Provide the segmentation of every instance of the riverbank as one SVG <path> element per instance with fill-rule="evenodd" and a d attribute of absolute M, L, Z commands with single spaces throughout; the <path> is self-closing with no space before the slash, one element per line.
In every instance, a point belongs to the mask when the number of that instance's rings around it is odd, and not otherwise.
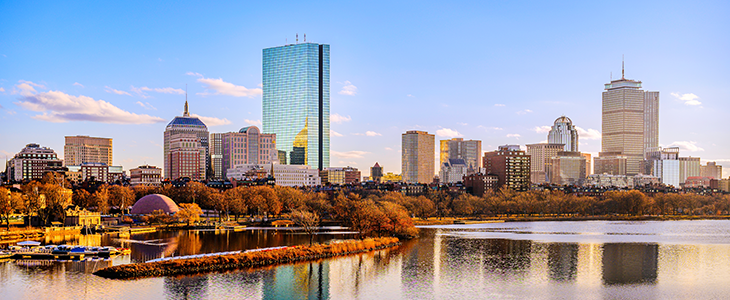
<path fill-rule="evenodd" d="M 287 263 L 306 261 L 378 250 L 400 245 L 399 239 L 392 237 L 358 240 L 351 240 L 326 244 L 302 245 L 276 249 L 265 251 L 245 252 L 237 254 L 224 255 L 145 263 L 130 264 L 108 267 L 92 273 L 101 277 L 115 279 L 127 279 L 134 278 L 192 274 L 202 272 L 234 270 L 242 268 L 266 266 Z"/>
<path fill-rule="evenodd" d="M 431 218 L 424 220 L 418 219 L 414 219 L 414 224 L 417 226 L 442 225 L 463 224 L 473 224 L 503 222 L 528 222 L 551 221 L 653 221 L 686 220 L 730 220 L 730 215 L 649 215 L 639 216 L 617 215 L 609 215 L 605 216 L 524 216 L 496 217 L 473 219 L 475 218 L 456 218 L 452 217 L 437 219 L 439 218 Z"/>

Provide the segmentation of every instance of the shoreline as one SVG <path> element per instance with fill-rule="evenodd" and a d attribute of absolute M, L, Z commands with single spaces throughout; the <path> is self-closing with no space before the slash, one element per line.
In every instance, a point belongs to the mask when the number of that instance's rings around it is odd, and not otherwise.
<path fill-rule="evenodd" d="M 523 222 L 560 221 L 668 221 L 691 220 L 730 220 L 730 215 L 699 215 L 695 216 L 683 215 L 656 215 L 634 216 L 619 216 L 563 216 L 559 217 L 555 216 L 548 216 L 538 217 L 534 216 L 528 217 L 512 217 L 502 218 L 496 217 L 480 219 L 460 218 L 448 217 L 440 220 L 435 218 L 424 220 L 414 219 L 414 226 L 445 225 L 465 225 L 490 223 Z"/>
<path fill-rule="evenodd" d="M 131 279 L 147 277 L 155 277 L 177 275 L 187 275 L 205 272 L 228 271 L 245 268 L 270 266 L 295 262 L 301 262 L 380 250 L 401 245 L 400 239 L 393 237 L 384 237 L 361 240 L 350 240 L 328 244 L 301 245 L 266 251 L 244 252 L 244 253 L 224 255 L 146 263 L 127 264 L 108 267 L 97 271 L 92 274 L 109 279 Z"/>

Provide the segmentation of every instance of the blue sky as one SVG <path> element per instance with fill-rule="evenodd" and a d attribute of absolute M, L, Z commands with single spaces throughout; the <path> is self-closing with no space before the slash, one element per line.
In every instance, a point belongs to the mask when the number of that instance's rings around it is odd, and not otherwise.
<path fill-rule="evenodd" d="M 51 147 L 62 157 L 65 135 L 86 135 L 114 138 L 114 163 L 128 170 L 144 163 L 161 166 L 163 131 L 168 121 L 182 113 L 186 83 L 191 113 L 202 116 L 212 133 L 233 131 L 261 121 L 261 49 L 294 42 L 295 34 L 314 42 L 331 44 L 332 166 L 358 166 L 366 176 L 376 160 L 389 172 L 400 173 L 401 133 L 415 128 L 437 134 L 437 140 L 457 137 L 482 140 L 484 152 L 503 144 L 525 144 L 546 141 L 545 128 L 561 115 L 569 116 L 581 131 L 580 150 L 596 154 L 600 149 L 602 85 L 621 76 L 621 56 L 625 55 L 627 78 L 642 80 L 645 90 L 660 91 L 660 144 L 681 146 L 681 156 L 697 156 L 723 164 L 726 177 L 730 172 L 730 139 L 725 132 L 730 106 L 730 3 L 723 1 L 673 2 L 669 1 L 612 3 L 584 1 L 554 3 L 544 2 L 413 2 L 373 1 L 350 3 L 320 1 L 313 3 L 267 1 L 202 3 L 198 2 L 155 3 L 128 1 L 115 4 L 92 2 L 46 2 L 2 1 L 0 9 L 0 155 L 11 157 L 29 142 Z"/>

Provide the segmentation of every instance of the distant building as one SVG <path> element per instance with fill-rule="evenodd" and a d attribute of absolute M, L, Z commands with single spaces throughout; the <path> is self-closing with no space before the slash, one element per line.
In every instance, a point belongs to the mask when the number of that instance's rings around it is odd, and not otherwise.
<path fill-rule="evenodd" d="M 221 133 L 221 149 L 220 154 L 213 153 L 221 156 L 221 165 L 223 178 L 228 178 L 226 171 L 234 166 L 244 164 L 269 164 L 274 162 L 278 163 L 278 153 L 276 149 L 276 134 L 262 134 L 256 126 L 249 126 L 240 129 L 238 132 Z"/>
<path fill-rule="evenodd" d="M 695 177 L 700 176 L 700 157 L 679 157 L 679 182 L 683 184 L 688 177 Z"/>
<path fill-rule="evenodd" d="M 683 188 L 699 188 L 704 187 L 711 188 L 711 182 L 716 179 L 709 177 L 695 176 L 691 176 L 687 178 L 683 184 Z"/>
<path fill-rule="evenodd" d="M 9 161 L 6 164 L 6 175 L 9 181 L 14 181 L 18 182 L 26 180 L 40 180 L 46 172 L 61 170 L 63 166 L 62 160 L 58 159 L 57 155 L 53 149 L 46 147 L 42 147 L 38 144 L 31 143 L 27 145 Z"/>
<path fill-rule="evenodd" d="M 586 164 L 585 157 L 579 152 L 565 151 L 557 152 L 557 155 L 549 159 L 550 170 L 549 172 L 551 184 L 564 185 L 575 185 L 580 186 L 584 183 L 586 176 Z"/>
<path fill-rule="evenodd" d="M 263 87 L 262 107 L 263 111 L 263 132 L 276 134 L 277 142 L 276 146 L 282 157 L 281 161 L 294 165 L 308 165 L 321 170 L 330 166 L 330 45 L 305 42 L 263 49 L 262 67 L 263 73 L 262 79 Z"/>
<path fill-rule="evenodd" d="M 183 116 L 177 116 L 168 124 L 164 133 L 164 178 L 169 179 L 177 179 L 183 177 L 188 177 L 194 180 L 205 180 L 210 166 L 209 143 L 209 133 L 206 125 L 199 118 L 190 116 L 188 109 L 188 103 L 186 99 Z"/>
<path fill-rule="evenodd" d="M 726 192 L 730 192 L 730 178 L 726 179 L 720 179 L 718 183 L 718 189 L 721 191 Z"/>
<path fill-rule="evenodd" d="M 247 174 L 261 170 L 266 172 L 266 174 L 275 178 L 275 184 L 281 186 L 296 186 L 300 187 L 305 186 L 317 186 L 321 185 L 321 180 L 319 174 L 319 170 L 310 168 L 310 166 L 304 165 L 261 164 L 243 164 L 227 170 L 228 178 L 231 178 L 235 180 L 241 180 L 245 179 Z"/>
<path fill-rule="evenodd" d="M 642 81 L 625 79 L 622 71 L 622 79 L 614 80 L 605 85 L 605 90 L 602 94 L 602 154 L 611 154 L 613 158 L 626 157 L 626 171 L 620 174 L 634 175 L 642 173 L 641 168 L 644 157 L 644 152 L 649 149 L 658 147 L 659 92 L 642 91 Z M 594 162 L 595 174 L 600 173 Z"/>
<path fill-rule="evenodd" d="M 711 177 L 715 179 L 721 179 L 722 175 L 722 167 L 721 165 L 717 165 L 716 162 L 707 162 L 707 164 L 703 166 L 700 166 L 700 176 L 703 177 Z"/>
<path fill-rule="evenodd" d="M 361 173 L 357 168 L 349 167 L 332 167 L 326 168 L 320 172 L 320 176 L 322 184 L 350 184 L 358 183 L 360 179 Z"/>
<path fill-rule="evenodd" d="M 223 155 L 223 149 L 222 138 L 224 133 L 211 133 L 209 140 L 209 150 L 208 152 L 210 156 L 211 172 L 212 172 L 210 177 L 213 179 L 219 180 L 224 178 Z"/>
<path fill-rule="evenodd" d="M 391 172 L 387 172 L 386 175 L 385 173 L 381 179 L 381 182 L 402 182 L 402 176 L 399 174 L 395 174 Z"/>
<path fill-rule="evenodd" d="M 467 175 L 468 171 L 468 167 L 464 159 L 448 159 L 447 161 L 441 164 L 439 176 L 441 183 L 446 184 L 453 184 L 459 182 L 463 182 L 463 178 Z"/>
<path fill-rule="evenodd" d="M 374 166 L 370 168 L 370 179 L 377 182 L 380 182 L 383 176 L 383 169 L 379 164 L 377 161 Z"/>
<path fill-rule="evenodd" d="M 603 187 L 632 188 L 636 186 L 641 186 L 661 183 L 658 177 L 646 175 L 636 175 L 634 176 L 624 175 L 594 174 L 588 176 L 584 185 L 584 186 Z"/>
<path fill-rule="evenodd" d="M 617 152 L 601 152 L 598 157 L 593 158 L 593 162 L 594 174 L 622 175 L 626 175 L 627 171 L 627 167 L 628 159 L 627 157 Z"/>
<path fill-rule="evenodd" d="M 78 183 L 79 182 L 92 179 L 98 181 L 109 183 L 113 183 L 117 181 L 121 181 L 124 177 L 123 166 L 109 166 L 103 163 L 83 163 L 79 166 L 67 166 L 68 170 L 72 174 L 69 180 L 72 179 Z"/>
<path fill-rule="evenodd" d="M 412 130 L 402 134 L 402 171 L 403 181 L 409 183 L 430 183 L 434 175 L 434 146 L 435 136 L 424 131 L 420 131 Z"/>
<path fill-rule="evenodd" d="M 130 184 L 133 186 L 139 185 L 154 186 L 159 186 L 161 183 L 161 177 L 162 170 L 154 166 L 147 165 L 143 165 L 136 168 L 130 170 Z"/>
<path fill-rule="evenodd" d="M 489 152 L 485 152 L 483 160 L 483 165 L 486 170 L 487 174 L 498 175 L 498 187 L 506 186 L 511 189 L 517 191 L 525 191 L 530 189 L 530 156 L 520 149 L 518 145 L 505 145 L 499 147 L 497 151 Z"/>
<path fill-rule="evenodd" d="M 498 188 L 498 184 L 499 178 L 497 175 L 492 175 L 480 173 L 476 173 L 464 176 L 463 183 L 468 192 L 476 196 L 482 197 L 488 190 L 494 190 Z"/>
<path fill-rule="evenodd" d="M 464 141 L 463 138 L 453 138 L 449 140 L 440 140 L 440 165 L 447 163 L 449 159 L 463 159 L 467 167 L 467 173 L 469 174 L 478 172 L 482 166 L 481 147 L 481 141 L 477 140 L 468 140 Z"/>
<path fill-rule="evenodd" d="M 593 174 L 592 163 L 591 154 L 589 153 L 582 153 L 582 154 L 586 160 L 586 174 L 588 175 Z"/>
<path fill-rule="evenodd" d="M 530 157 L 531 162 L 530 169 L 531 174 L 530 175 L 531 183 L 540 184 L 550 181 L 547 176 L 549 159 L 557 155 L 557 152 L 564 151 L 565 145 L 563 144 L 540 143 L 538 144 L 527 144 L 527 153 Z"/>
<path fill-rule="evenodd" d="M 570 118 L 563 116 L 561 116 L 554 121 L 554 124 L 548 134 L 548 138 L 547 140 L 548 144 L 563 144 L 564 146 L 563 151 L 570 151 L 575 152 L 579 151 L 578 148 L 578 133 Z"/>
<path fill-rule="evenodd" d="M 661 183 L 679 188 L 681 183 L 684 183 L 680 178 L 680 172 L 679 149 L 678 147 L 674 147 L 664 148 L 659 147 L 651 149 L 645 153 L 644 165 L 646 174 L 650 174 L 659 178 Z"/>
<path fill-rule="evenodd" d="M 64 157 L 65 166 L 77 166 L 86 163 L 101 163 L 111 166 L 113 163 L 113 153 L 112 140 L 111 138 L 107 138 L 84 136 L 65 136 Z"/>

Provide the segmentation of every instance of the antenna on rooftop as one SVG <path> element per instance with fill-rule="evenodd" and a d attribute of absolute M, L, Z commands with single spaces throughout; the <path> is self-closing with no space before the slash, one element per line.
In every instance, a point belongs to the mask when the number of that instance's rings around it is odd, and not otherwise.
<path fill-rule="evenodd" d="M 304 41 L 306 44 L 306 32 L 304 35 Z"/>
<path fill-rule="evenodd" d="M 610 72 L 610 81 L 612 81 L 612 72 Z"/>
<path fill-rule="evenodd" d="M 622 79 L 625 79 L 624 72 L 624 55 L 622 55 Z"/>
<path fill-rule="evenodd" d="M 298 45 L 298 32 L 296 35 L 296 42 Z"/>

